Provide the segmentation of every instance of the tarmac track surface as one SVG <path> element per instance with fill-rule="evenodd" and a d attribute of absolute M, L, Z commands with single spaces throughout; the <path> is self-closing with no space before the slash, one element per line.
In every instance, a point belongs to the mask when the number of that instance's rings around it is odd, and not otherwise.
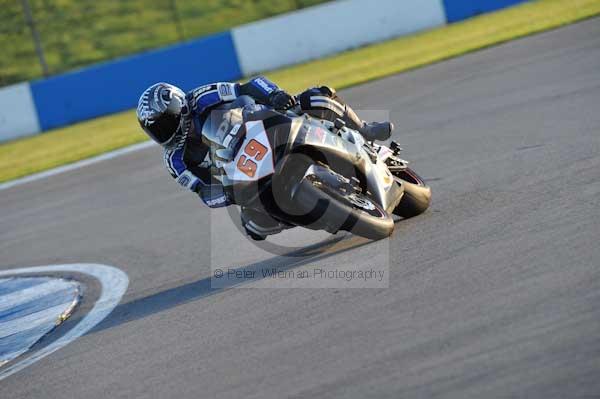
<path fill-rule="evenodd" d="M 159 148 L 152 148 L 0 192 L 0 252 L 2 269 L 36 265 L 88 262 L 116 265 L 129 275 L 130 287 L 120 306 L 93 331 L 50 356 L 0 382 L 1 398 L 209 397 L 228 398 L 336 397 L 577 398 L 600 396 L 600 121 L 600 19 L 594 19 L 344 91 L 343 96 L 358 109 L 389 109 L 406 156 L 433 187 L 434 202 L 428 214 L 398 223 L 392 239 L 374 243 L 351 237 L 341 237 L 337 247 L 321 243 L 305 258 L 276 258 L 245 241 L 223 209 L 211 214 L 194 196 L 178 188 L 163 168 Z M 210 289 L 211 265 L 241 266 L 269 262 L 309 264 L 329 269 L 344 265 L 389 261 L 389 289 Z M 274 239 L 279 242 L 311 244 L 328 236 L 297 229 Z"/>

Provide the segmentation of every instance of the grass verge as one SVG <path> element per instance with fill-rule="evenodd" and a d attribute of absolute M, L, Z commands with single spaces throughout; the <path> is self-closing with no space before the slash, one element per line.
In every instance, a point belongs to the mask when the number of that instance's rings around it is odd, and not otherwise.
<path fill-rule="evenodd" d="M 138 0 L 85 1 L 79 0 L 29 0 L 31 15 L 37 29 L 50 75 L 147 50 L 224 31 L 232 27 L 322 3 L 327 0 L 163 0 L 158 1 Z M 22 0 L 2 0 L 0 8 L 0 46 L 2 53 L 0 60 L 0 86 L 40 78 L 44 75 L 39 63 L 31 33 L 25 18 Z"/>
<path fill-rule="evenodd" d="M 510 40 L 564 25 L 600 14 L 600 0 L 539 0 L 485 15 L 459 23 L 353 50 L 328 58 L 275 71 L 266 75 L 291 92 L 296 92 L 318 83 L 343 88 L 422 66 Z M 17 140 L 0 145 L 0 182 L 6 181 L 76 161 L 146 140 L 138 126 L 133 111 L 126 111 L 47 132 L 36 136 Z"/>

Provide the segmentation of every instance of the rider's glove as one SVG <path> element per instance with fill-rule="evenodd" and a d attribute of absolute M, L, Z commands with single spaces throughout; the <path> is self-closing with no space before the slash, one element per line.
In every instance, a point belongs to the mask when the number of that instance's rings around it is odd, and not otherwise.
<path fill-rule="evenodd" d="M 296 105 L 297 101 L 295 97 L 282 90 L 273 92 L 270 96 L 270 101 L 272 106 L 277 110 L 287 110 L 291 108 Z"/>

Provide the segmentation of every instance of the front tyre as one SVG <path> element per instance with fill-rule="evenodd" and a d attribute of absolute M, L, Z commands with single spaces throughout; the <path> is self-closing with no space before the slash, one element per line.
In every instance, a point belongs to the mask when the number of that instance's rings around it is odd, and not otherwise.
<path fill-rule="evenodd" d="M 421 214 L 427 210 L 431 203 L 431 189 L 416 172 L 409 168 L 405 170 L 392 173 L 396 179 L 401 180 L 401 182 L 404 187 L 404 194 L 400 202 L 394 210 L 393 213 L 398 216 L 405 218 L 410 218 Z"/>

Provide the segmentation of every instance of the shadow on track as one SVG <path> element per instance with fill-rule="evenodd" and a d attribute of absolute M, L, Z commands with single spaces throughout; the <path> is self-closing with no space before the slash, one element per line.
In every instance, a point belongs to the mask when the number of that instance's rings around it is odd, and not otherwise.
<path fill-rule="evenodd" d="M 354 236 L 350 234 L 342 234 L 289 253 L 284 256 L 276 256 L 270 259 L 235 269 L 233 270 L 243 272 L 255 272 L 256 278 L 248 279 L 233 279 L 223 283 L 219 283 L 216 288 L 212 283 L 212 275 L 197 281 L 164 290 L 117 306 L 110 316 L 88 333 L 89 334 L 108 329 L 164 311 L 185 303 L 203 298 L 251 282 L 263 279 L 261 271 L 267 269 L 275 268 L 279 271 L 284 271 L 305 265 L 311 262 L 327 258 L 369 244 L 370 240 Z"/>

